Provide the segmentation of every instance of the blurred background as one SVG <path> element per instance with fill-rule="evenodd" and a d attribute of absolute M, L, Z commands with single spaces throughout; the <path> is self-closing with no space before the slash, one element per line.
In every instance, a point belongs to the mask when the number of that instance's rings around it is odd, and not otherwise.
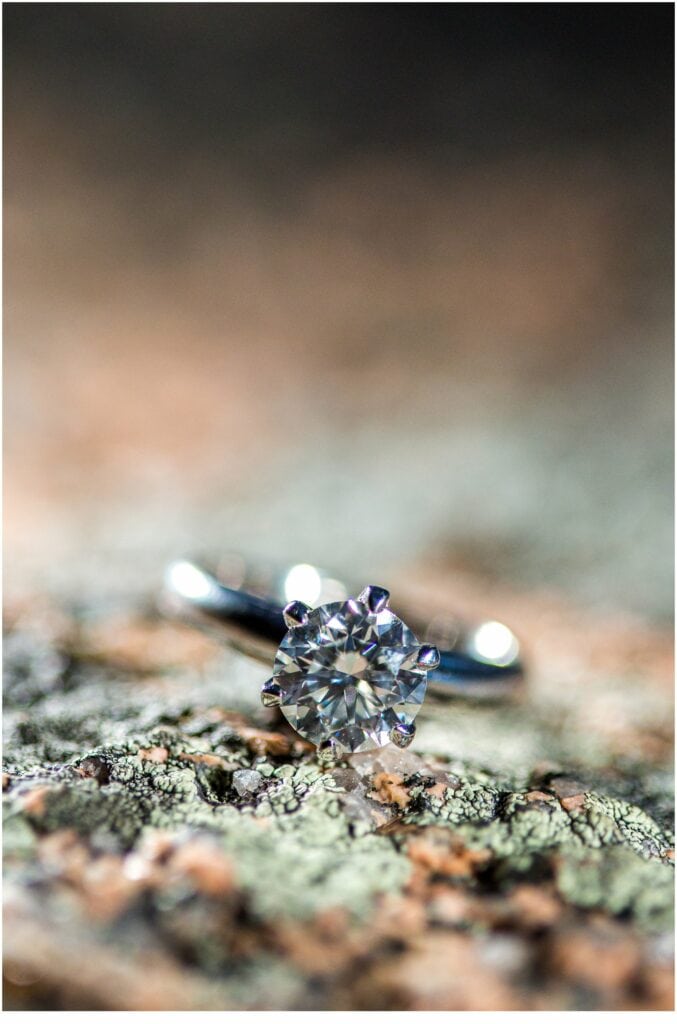
<path fill-rule="evenodd" d="M 672 607 L 672 129 L 672 4 L 612 4 L 14 4 L 5 6 L 5 589 L 18 597 L 38 587 L 63 591 L 151 591 L 168 557 L 209 547 L 318 562 L 365 579 L 458 573 L 525 594 L 551 592 L 584 607 L 616 611 L 667 626 Z"/>

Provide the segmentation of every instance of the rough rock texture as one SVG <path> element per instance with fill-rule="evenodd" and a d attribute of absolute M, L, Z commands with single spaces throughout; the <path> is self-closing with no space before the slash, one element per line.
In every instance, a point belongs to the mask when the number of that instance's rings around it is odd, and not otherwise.
<path fill-rule="evenodd" d="M 672 850 L 667 679 L 670 653 L 665 636 L 603 622 L 575 638 L 578 623 L 564 608 L 538 609 L 539 636 L 549 657 L 533 649 L 529 700 L 513 708 L 425 704 L 414 749 L 355 756 L 341 765 L 321 767 L 309 747 L 256 701 L 265 670 L 184 627 L 160 621 L 149 608 L 59 607 L 36 600 L 9 608 L 6 646 L 4 803 L 6 1005 L 21 1008 L 104 1009 L 536 1009 L 669 1008 L 671 1004 Z M 525 629 L 537 607 L 512 601 Z M 560 643 L 548 635 L 548 614 Z M 638 665 L 646 682 L 638 694 Z"/>

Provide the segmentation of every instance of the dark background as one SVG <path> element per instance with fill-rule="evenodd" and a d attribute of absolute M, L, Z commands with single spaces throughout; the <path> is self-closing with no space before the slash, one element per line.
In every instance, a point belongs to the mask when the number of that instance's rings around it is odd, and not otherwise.
<path fill-rule="evenodd" d="M 5 198 L 6 537 L 8 588 L 147 588 L 175 552 L 213 545 L 326 562 L 366 576 L 427 564 L 448 577 L 459 570 L 521 588 L 553 589 L 583 602 L 667 621 L 671 615 L 673 11 L 671 4 L 444 5 L 300 4 L 5 4 Z"/>
<path fill-rule="evenodd" d="M 669 144 L 671 125 L 672 14 L 669 4 L 488 4 L 259 4 L 9 4 L 6 13 L 6 86 L 10 114 L 21 96 L 61 103 L 65 130 L 83 119 L 90 168 L 107 177 L 155 169 L 159 158 L 218 158 L 254 179 L 264 191 L 274 193 L 295 174 L 311 175 L 338 161 L 382 153 L 425 155 L 447 169 L 521 150 L 550 148 L 564 152 L 592 144 L 612 150 L 633 133 L 661 132 Z M 125 147 L 110 167 L 114 142 Z M 670 167 L 669 152 L 661 153 L 664 170 Z"/>

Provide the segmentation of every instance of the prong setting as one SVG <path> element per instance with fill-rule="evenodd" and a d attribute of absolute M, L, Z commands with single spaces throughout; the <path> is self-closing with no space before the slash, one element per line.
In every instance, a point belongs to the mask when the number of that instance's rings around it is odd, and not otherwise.
<path fill-rule="evenodd" d="M 434 645 L 425 644 L 420 647 L 418 654 L 416 663 L 418 667 L 427 671 L 437 668 L 440 663 L 440 654 L 438 648 Z"/>
<path fill-rule="evenodd" d="M 284 622 L 288 629 L 292 629 L 297 627 L 306 625 L 308 621 L 308 616 L 311 610 L 309 606 L 302 601 L 294 600 L 285 606 L 283 613 Z"/>
<path fill-rule="evenodd" d="M 356 751 L 376 749 L 393 742 L 400 746 L 407 746 L 414 734 L 406 725 L 414 719 L 426 695 L 426 668 L 416 664 L 422 645 L 410 628 L 387 607 L 389 595 L 384 588 L 371 586 L 363 589 L 358 597 L 318 605 L 311 610 L 304 604 L 293 602 L 285 608 L 288 630 L 278 650 L 272 675 L 282 692 L 280 712 L 294 729 L 317 748 L 318 764 L 340 763 L 344 757 Z"/>
<path fill-rule="evenodd" d="M 370 611 L 375 614 L 385 609 L 388 605 L 390 598 L 390 594 L 388 590 L 379 586 L 373 585 L 369 585 L 364 588 L 359 595 L 358 600 L 363 604 L 367 605 Z"/>
<path fill-rule="evenodd" d="M 260 696 L 263 706 L 268 708 L 275 707 L 279 707 L 281 702 L 281 690 L 279 685 L 271 678 L 262 687 Z"/>
<path fill-rule="evenodd" d="M 416 732 L 416 726 L 412 723 L 399 723 L 391 729 L 389 736 L 392 743 L 401 749 L 408 747 L 413 740 Z"/>

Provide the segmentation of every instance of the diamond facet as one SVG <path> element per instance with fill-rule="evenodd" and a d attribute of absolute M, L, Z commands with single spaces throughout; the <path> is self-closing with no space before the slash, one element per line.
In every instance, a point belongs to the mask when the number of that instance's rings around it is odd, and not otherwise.
<path fill-rule="evenodd" d="M 299 734 L 318 746 L 331 740 L 338 753 L 364 751 L 384 746 L 391 741 L 391 731 L 398 726 L 410 726 L 424 700 L 427 678 L 426 669 L 417 663 L 420 646 L 412 631 L 386 607 L 372 611 L 367 604 L 355 599 L 332 603 L 309 611 L 306 622 L 289 630 L 277 651 L 272 678 L 280 690 L 280 710 Z"/>

